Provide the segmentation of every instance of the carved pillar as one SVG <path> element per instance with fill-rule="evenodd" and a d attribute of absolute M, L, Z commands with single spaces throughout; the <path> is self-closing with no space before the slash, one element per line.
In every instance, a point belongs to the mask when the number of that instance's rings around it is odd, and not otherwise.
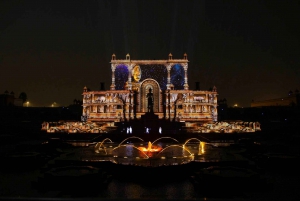
<path fill-rule="evenodd" d="M 135 108 L 134 103 L 133 97 L 134 95 L 133 91 L 130 91 L 129 98 L 130 103 L 131 107 L 131 116 L 130 114 L 131 118 L 134 118 L 135 114 L 134 116 L 134 106 Z"/>
<path fill-rule="evenodd" d="M 189 89 L 188 82 L 187 69 L 188 71 L 188 65 L 186 62 L 184 65 L 183 63 L 184 72 L 185 70 L 185 74 L 184 83 L 185 81 L 184 85 L 184 89 L 187 90 Z"/>
<path fill-rule="evenodd" d="M 174 117 L 174 103 L 170 103 L 169 106 L 170 104 L 170 119 L 171 121 Z"/>
<path fill-rule="evenodd" d="M 214 119 L 212 120 L 217 121 L 218 121 L 218 113 L 217 108 L 218 107 L 214 106 Z"/>
<path fill-rule="evenodd" d="M 85 116 L 86 116 L 86 106 L 83 106 L 83 110 L 82 115 Z"/>
<path fill-rule="evenodd" d="M 111 64 L 112 74 L 112 83 L 110 87 L 111 90 L 115 90 L 115 74 L 116 64 Z"/>
<path fill-rule="evenodd" d="M 126 119 L 129 120 L 130 118 L 130 105 L 127 101 L 126 106 Z"/>
<path fill-rule="evenodd" d="M 166 90 L 165 95 L 165 105 L 166 103 L 165 112 L 165 117 L 167 120 L 168 116 L 168 94 Z"/>
<path fill-rule="evenodd" d="M 88 106 L 87 108 L 86 115 L 89 116 L 90 116 L 91 108 L 91 106 Z"/>
<path fill-rule="evenodd" d="M 169 119 L 170 117 L 170 91 L 168 90 L 166 90 L 166 97 L 165 95 L 166 99 L 165 102 L 166 100 L 166 119 Z"/>
<path fill-rule="evenodd" d="M 167 80 L 167 89 L 170 90 L 171 81 L 170 78 L 171 80 L 170 76 L 170 72 L 172 65 L 171 64 L 167 64 L 166 66 L 168 75 Z"/>
<path fill-rule="evenodd" d="M 128 90 L 132 90 L 132 78 L 131 80 L 132 76 L 132 72 L 133 66 L 136 64 L 131 64 L 127 66 L 128 68 L 129 73 L 128 76 Z"/>
<path fill-rule="evenodd" d="M 157 112 L 161 112 L 162 100 L 161 102 L 162 96 L 162 94 L 160 90 L 159 92 L 158 95 L 159 93 L 158 99 L 158 103 Z"/>

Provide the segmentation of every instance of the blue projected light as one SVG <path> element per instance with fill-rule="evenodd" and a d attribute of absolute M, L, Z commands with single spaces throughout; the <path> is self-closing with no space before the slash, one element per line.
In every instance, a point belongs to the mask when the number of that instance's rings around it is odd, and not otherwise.
<path fill-rule="evenodd" d="M 176 90 L 179 90 L 184 89 L 184 70 L 182 66 L 178 64 L 175 64 L 172 68 L 170 74 L 171 72 L 171 82 L 174 86 L 175 91 Z"/>
<path fill-rule="evenodd" d="M 126 81 L 127 83 L 129 72 L 126 66 L 121 64 L 116 67 L 115 74 L 115 80 L 116 90 L 124 90 L 125 86 Z"/>
<path fill-rule="evenodd" d="M 167 78 L 167 70 L 165 66 L 157 64 L 158 65 L 140 65 L 141 70 L 142 72 L 141 81 L 142 81 L 148 78 L 151 78 L 155 80 L 159 83 L 161 90 L 166 90 Z"/>
<path fill-rule="evenodd" d="M 146 79 L 150 78 L 156 80 L 159 84 L 161 90 L 166 90 L 167 80 L 167 70 L 165 66 L 160 64 L 152 65 L 148 64 L 150 65 L 140 65 L 141 71 L 141 77 L 140 82 L 144 81 Z M 174 86 L 174 90 L 179 90 L 184 89 L 184 70 L 182 66 L 178 64 L 177 64 L 172 67 L 170 74 L 171 74 L 171 82 Z M 125 65 L 121 64 L 116 67 L 115 74 L 115 80 L 116 90 L 123 90 L 125 89 L 125 85 L 128 79 L 128 75 L 129 73 L 127 68 Z"/>

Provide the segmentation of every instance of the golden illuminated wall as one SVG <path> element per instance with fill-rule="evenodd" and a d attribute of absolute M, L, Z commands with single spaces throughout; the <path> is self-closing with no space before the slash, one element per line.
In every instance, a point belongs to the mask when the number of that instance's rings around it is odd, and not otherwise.
<path fill-rule="evenodd" d="M 183 59 L 173 59 L 171 53 L 168 60 L 131 60 L 128 53 L 125 60 L 117 60 L 115 55 L 112 56 L 111 64 L 112 76 L 112 83 L 109 91 L 88 91 L 85 86 L 82 96 L 83 94 L 83 104 L 82 121 L 97 121 L 116 122 L 135 118 L 139 118 L 147 112 L 147 101 L 146 97 L 150 87 L 152 89 L 154 97 L 154 103 L 153 110 L 155 114 L 162 118 L 178 121 L 190 122 L 197 121 L 207 122 L 212 121 L 217 121 L 217 91 L 215 86 L 212 91 L 197 91 L 189 90 L 187 74 L 188 64 L 187 56 L 185 53 Z M 162 91 L 156 79 L 148 78 L 140 82 L 141 69 L 137 66 L 142 64 L 144 65 L 151 64 L 155 64 L 164 65 L 167 70 L 167 77 L 166 90 Z M 182 90 L 175 90 L 170 78 L 170 73 L 172 66 L 176 65 L 179 64 L 184 68 L 184 84 Z M 125 90 L 116 90 L 115 80 L 115 70 L 118 65 L 124 65 L 129 70 L 128 79 L 125 85 Z"/>
<path fill-rule="evenodd" d="M 145 82 L 137 92 L 126 90 L 93 91 L 83 91 L 83 111 L 82 115 L 91 121 L 111 121 L 115 122 L 132 119 L 136 116 L 138 118 L 147 112 L 146 87 L 154 82 Z M 154 99 L 154 113 L 160 116 L 160 118 L 164 117 L 168 119 L 179 121 L 217 121 L 217 91 L 204 91 L 182 90 L 167 90 L 165 93 L 165 100 L 162 99 L 162 94 L 157 83 L 154 88 L 157 87 L 154 91 L 155 98 Z M 138 100 L 134 101 L 134 96 Z M 165 111 L 163 105 L 166 104 Z M 136 109 L 134 115 L 134 106 Z"/>
<path fill-rule="evenodd" d="M 87 118 L 88 120 L 101 121 L 113 121 L 115 122 L 130 118 L 132 113 L 130 110 L 132 102 L 132 95 L 130 91 L 126 90 L 121 90 L 99 91 L 90 91 L 84 90 L 83 94 L 83 109 L 82 116 Z"/>
<path fill-rule="evenodd" d="M 216 90 L 214 91 L 203 91 L 181 90 L 171 90 L 167 92 L 166 99 L 166 104 L 167 106 L 166 110 L 167 118 L 175 119 L 179 121 L 217 121 L 217 94 Z"/>

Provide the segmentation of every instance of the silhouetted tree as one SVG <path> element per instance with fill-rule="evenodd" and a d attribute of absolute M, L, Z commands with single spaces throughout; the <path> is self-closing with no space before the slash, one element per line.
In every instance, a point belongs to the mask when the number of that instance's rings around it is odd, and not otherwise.
<path fill-rule="evenodd" d="M 19 96 L 19 98 L 23 100 L 23 102 L 24 104 L 27 100 L 27 94 L 25 92 L 21 92 Z"/>

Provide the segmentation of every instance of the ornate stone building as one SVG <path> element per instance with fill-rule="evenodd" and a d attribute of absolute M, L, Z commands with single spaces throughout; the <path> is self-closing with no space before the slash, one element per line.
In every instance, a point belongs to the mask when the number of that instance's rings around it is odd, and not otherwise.
<path fill-rule="evenodd" d="M 161 119 L 166 119 L 184 122 L 217 122 L 217 91 L 215 86 L 212 91 L 189 90 L 188 79 L 188 61 L 186 53 L 182 59 L 173 59 L 170 53 L 168 60 L 131 60 L 129 54 L 126 55 L 126 59 L 117 60 L 115 54 L 112 54 L 111 67 L 112 73 L 110 90 L 104 91 L 88 91 L 87 87 L 84 87 L 83 94 L 83 107 L 82 120 L 96 122 L 118 122 L 133 119 L 138 119 L 147 112 L 152 112 Z"/>

